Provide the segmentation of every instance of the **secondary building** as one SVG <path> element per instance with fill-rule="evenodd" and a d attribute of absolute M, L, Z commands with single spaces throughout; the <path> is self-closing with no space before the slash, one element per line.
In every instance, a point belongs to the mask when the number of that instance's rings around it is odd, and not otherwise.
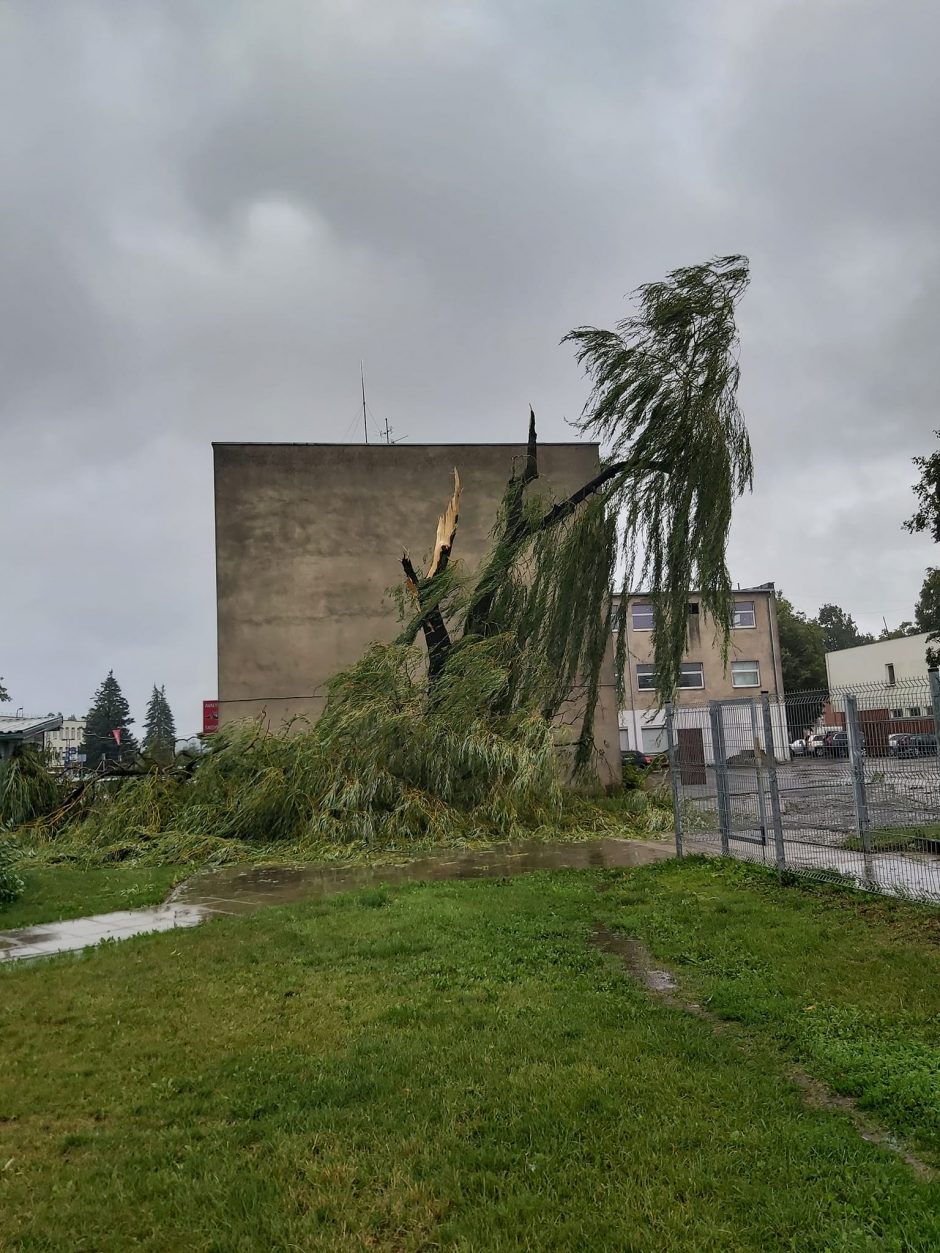
<path fill-rule="evenodd" d="M 62 722 L 61 716 L 48 716 L 42 717 L 20 717 L 0 716 L 0 759 L 11 756 L 17 748 L 28 745 L 41 750 L 45 745 L 46 737 L 61 728 Z"/>
<path fill-rule="evenodd" d="M 47 733 L 45 739 L 45 746 L 55 764 L 62 766 L 74 763 L 79 764 L 76 759 L 79 755 L 79 750 L 84 738 L 86 718 L 67 717 L 62 719 L 60 728 Z"/>
<path fill-rule="evenodd" d="M 390 589 L 401 585 L 403 548 L 418 562 L 433 546 L 437 522 L 451 495 L 455 466 L 461 478 L 460 518 L 454 556 L 472 570 L 488 551 L 497 512 L 514 465 L 522 465 L 527 448 L 519 444 L 406 445 L 256 444 L 214 444 L 218 650 L 218 724 L 261 716 L 275 728 L 298 716 L 317 717 L 325 701 L 325 683 L 333 674 L 356 661 L 372 641 L 392 641 L 400 627 Z M 567 497 L 599 472 L 599 451 L 595 443 L 539 444 L 540 491 Z M 595 725 L 601 775 L 607 782 L 620 776 L 617 706 L 612 648 L 607 659 Z"/>
<path fill-rule="evenodd" d="M 890 754 L 891 736 L 902 735 L 933 734 L 935 730 L 933 718 L 926 657 L 928 633 L 881 641 L 826 653 L 827 684 L 831 695 L 823 714 L 825 720 L 835 726 L 845 726 L 845 693 L 854 692 L 858 701 L 859 721 L 869 756 Z"/>
<path fill-rule="evenodd" d="M 928 633 L 923 633 L 894 639 L 880 641 L 826 653 L 826 665 L 829 691 L 843 688 L 880 687 L 886 691 L 913 682 L 927 683 L 927 669 L 926 656 Z"/>
<path fill-rule="evenodd" d="M 707 707 L 711 700 L 727 700 L 769 693 L 774 713 L 775 739 L 781 738 L 780 751 L 784 751 L 786 740 L 785 719 L 782 715 L 784 692 L 774 586 L 772 582 L 736 591 L 733 627 L 727 666 L 713 624 L 709 622 L 698 593 L 689 597 L 687 647 L 675 704 L 681 709 L 700 709 L 707 757 Z M 652 634 L 655 618 L 655 606 L 649 595 L 641 592 L 630 594 L 626 616 L 627 641 L 624 708 L 620 712 L 621 748 L 653 753 L 666 751 L 665 715 L 656 692 L 656 676 L 652 653 Z M 688 728 L 696 719 L 685 717 L 682 724 Z"/>

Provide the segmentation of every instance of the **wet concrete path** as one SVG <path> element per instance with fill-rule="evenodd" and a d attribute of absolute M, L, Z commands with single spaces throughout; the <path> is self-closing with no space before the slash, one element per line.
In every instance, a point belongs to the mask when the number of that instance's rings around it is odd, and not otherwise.
<path fill-rule="evenodd" d="M 293 904 L 375 885 L 513 876 L 548 869 L 621 868 L 651 863 L 673 856 L 673 844 L 603 838 L 579 843 L 534 841 L 493 846 L 484 850 L 460 852 L 449 851 L 398 864 L 355 867 L 241 865 L 201 872 L 180 884 L 162 906 L 111 913 L 0 932 L 0 963 L 79 951 L 107 940 L 119 940 L 142 934 L 194 926 L 215 916 L 245 914 L 267 906 Z"/>

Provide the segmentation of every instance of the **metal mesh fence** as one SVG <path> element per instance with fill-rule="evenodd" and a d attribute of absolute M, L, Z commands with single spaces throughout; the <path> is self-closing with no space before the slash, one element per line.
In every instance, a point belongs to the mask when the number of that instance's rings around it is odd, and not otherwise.
<path fill-rule="evenodd" d="M 844 879 L 866 889 L 940 901 L 940 756 L 938 752 L 940 681 L 935 670 L 922 680 L 879 686 L 791 695 L 780 701 L 767 696 L 715 701 L 702 706 L 675 705 L 666 709 L 678 848 L 687 851 L 716 851 L 827 879 Z"/>

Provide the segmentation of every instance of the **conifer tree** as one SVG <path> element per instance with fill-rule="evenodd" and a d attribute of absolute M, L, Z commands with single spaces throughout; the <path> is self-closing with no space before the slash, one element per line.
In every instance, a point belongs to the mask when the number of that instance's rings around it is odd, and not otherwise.
<path fill-rule="evenodd" d="M 137 741 L 129 729 L 134 720 L 130 715 L 129 706 L 111 670 L 97 690 L 87 717 L 84 738 L 81 750 L 86 759 L 86 769 L 96 769 L 104 757 L 107 762 L 127 761 L 132 760 L 138 750 Z"/>
<path fill-rule="evenodd" d="M 162 685 L 158 690 L 155 684 L 148 704 L 144 728 L 145 732 L 142 747 L 143 754 L 160 764 L 167 764 L 173 761 L 176 738 L 175 722 Z"/>

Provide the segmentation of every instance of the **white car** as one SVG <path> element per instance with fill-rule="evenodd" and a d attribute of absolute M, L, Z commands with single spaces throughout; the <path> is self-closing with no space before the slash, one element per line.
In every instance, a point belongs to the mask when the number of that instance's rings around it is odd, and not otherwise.
<path fill-rule="evenodd" d="M 804 740 L 800 738 L 793 740 L 790 746 L 791 756 L 803 756 L 806 752 L 806 745 Z"/>

